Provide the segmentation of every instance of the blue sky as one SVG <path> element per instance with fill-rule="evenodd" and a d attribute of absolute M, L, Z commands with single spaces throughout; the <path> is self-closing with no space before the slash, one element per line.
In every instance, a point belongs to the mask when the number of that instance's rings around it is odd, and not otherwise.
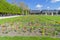
<path fill-rule="evenodd" d="M 48 9 L 52 10 L 56 9 L 60 10 L 60 0 L 15 0 L 17 5 L 21 2 L 23 2 L 27 5 L 28 5 L 29 8 L 33 10 L 41 10 Z M 10 3 L 12 3 L 12 0 L 6 0 Z"/>

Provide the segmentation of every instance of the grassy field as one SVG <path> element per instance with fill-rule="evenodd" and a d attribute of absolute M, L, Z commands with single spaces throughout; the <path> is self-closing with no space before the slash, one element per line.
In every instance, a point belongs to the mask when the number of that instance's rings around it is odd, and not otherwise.
<path fill-rule="evenodd" d="M 20 23 L 20 26 L 22 26 L 26 24 L 31 22 L 31 24 L 38 23 L 40 26 L 48 25 L 45 27 L 49 27 L 50 24 L 50 27 L 55 27 L 60 26 L 59 23 L 60 25 L 60 16 L 45 16 L 33 15 L 35 16 L 31 15 L 29 16 L 23 16 L 12 18 L 2 19 L 0 20 L 0 24 L 11 23 L 13 24 L 15 22 L 16 23 Z M 55 24 L 57 26 L 54 26 Z M 51 26 L 52 24 L 53 26 Z M 41 24 L 42 25 L 40 25 L 40 24 Z M 29 25 L 28 24 L 28 26 L 29 26 Z M 33 26 L 33 25 L 32 24 L 32 26 Z"/>
<path fill-rule="evenodd" d="M 39 28 L 39 27 L 42 27 L 42 26 L 44 27 L 45 25 L 47 28 L 49 27 L 52 28 L 55 27 L 55 28 L 60 28 L 60 16 L 40 16 L 40 15 L 35 15 L 33 16 L 33 15 L 29 15 L 29 16 L 20 16 L 20 17 L 15 17 L 15 18 L 7 18 L 7 19 L 2 19 L 0 20 L 0 24 L 6 24 L 7 23 L 7 24 L 10 23 L 10 24 L 13 24 L 13 23 L 18 23 L 20 27 L 23 27 L 27 25 L 27 27 L 30 25 L 31 26 L 34 27 L 34 24 L 37 23 L 35 26 Z M 31 23 L 29 24 L 29 23 Z M 29 25 L 28 24 L 29 24 Z M 31 24 L 31 25 L 30 25 Z M 58 27 L 57 27 L 58 26 Z"/>
<path fill-rule="evenodd" d="M 0 20 L 0 25 L 2 25 L 2 28 L 4 24 L 7 25 L 5 24 L 10 25 L 12 26 L 12 24 L 15 28 L 15 22 L 17 26 L 19 26 L 19 27 L 24 29 L 24 27 L 26 31 L 27 29 L 25 28 L 29 28 L 28 29 L 32 27 L 31 31 L 32 30 L 33 33 L 34 31 L 33 30 L 37 29 L 42 28 L 39 30 L 43 30 L 41 31 L 42 35 L 46 35 L 46 33 L 49 33 L 47 35 L 52 36 L 56 37 L 54 36 L 58 37 L 55 35 L 59 35 L 60 32 L 60 16 L 44 16 L 36 15 L 32 16 L 34 15 L 31 15 L 27 16 L 22 16 L 13 18 L 1 19 Z M 19 36 L 15 37 L 0 37 L 0 40 L 60 40 L 60 38 L 56 38 L 44 37 L 39 37 L 41 36 L 37 37 L 28 37 L 24 36 L 26 37 L 22 36 L 21 37 Z M 17 25 L 17 24 L 18 24 L 19 25 Z M 34 28 L 35 28 L 36 29 L 34 29 Z M 15 30 L 15 29 L 14 28 L 14 30 Z M 25 32 L 24 31 L 24 33 L 25 33 Z M 59 36 L 59 37 L 60 37 L 60 36 Z"/>
<path fill-rule="evenodd" d="M 0 40 L 60 40 L 60 38 L 56 38 L 44 37 L 22 37 L 17 36 L 13 37 L 0 37 Z"/>
<path fill-rule="evenodd" d="M 60 16 L 40 16 L 40 15 L 34 15 L 34 16 L 33 15 L 30 15 L 30 16 L 20 16 L 20 17 L 15 17 L 15 18 L 7 18 L 7 19 L 2 19 L 0 20 L 0 24 L 11 23 L 13 24 L 15 22 L 15 23 L 20 23 L 20 25 L 19 25 L 21 27 L 21 26 L 23 27 L 23 26 L 25 26 L 27 23 L 30 23 L 31 21 L 32 27 L 34 23 L 37 23 L 37 27 L 39 23 L 40 26 L 38 27 L 45 26 L 46 25 L 46 27 L 57 27 L 58 26 L 58 28 L 60 28 Z M 40 24 L 41 24 L 41 25 Z M 29 26 L 29 25 L 28 25 Z M 50 26 L 49 26 L 50 25 Z M 52 26 L 51 26 L 52 25 Z"/>
<path fill-rule="evenodd" d="M 36 22 L 36 21 L 39 21 L 39 22 L 49 22 L 52 21 L 54 22 L 57 21 L 57 22 L 60 22 L 60 16 L 40 16 L 40 15 L 35 15 L 33 16 L 33 15 L 30 15 L 30 16 L 20 16 L 20 17 L 11 18 L 9 19 L 7 18 L 7 19 L 2 19 L 2 20 L 0 20 L 0 24 L 5 23 L 5 22 L 19 22 L 20 21 L 20 22 L 24 22 L 25 23 L 25 22 L 29 22 L 29 21 Z M 55 20 L 55 21 L 54 20 Z"/>

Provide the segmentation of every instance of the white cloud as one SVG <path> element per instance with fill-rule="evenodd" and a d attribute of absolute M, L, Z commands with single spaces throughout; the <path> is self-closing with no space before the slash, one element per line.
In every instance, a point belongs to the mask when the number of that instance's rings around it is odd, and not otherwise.
<path fill-rule="evenodd" d="M 36 6 L 37 9 L 41 9 L 43 6 L 44 5 L 38 4 Z"/>
<path fill-rule="evenodd" d="M 58 7 L 57 10 L 60 10 L 60 7 Z"/>
<path fill-rule="evenodd" d="M 50 9 L 49 5 L 47 8 L 48 9 Z"/>
<path fill-rule="evenodd" d="M 47 10 L 50 10 L 50 7 L 48 5 Z"/>
<path fill-rule="evenodd" d="M 55 3 L 60 1 L 60 0 L 51 0 L 52 3 Z"/>

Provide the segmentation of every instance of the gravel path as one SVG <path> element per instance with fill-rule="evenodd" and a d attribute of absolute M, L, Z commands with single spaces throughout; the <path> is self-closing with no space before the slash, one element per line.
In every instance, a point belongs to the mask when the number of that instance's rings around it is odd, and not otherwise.
<path fill-rule="evenodd" d="M 15 17 L 19 17 L 21 15 L 16 15 L 12 16 L 8 16 L 0 17 L 0 19 L 11 18 Z"/>

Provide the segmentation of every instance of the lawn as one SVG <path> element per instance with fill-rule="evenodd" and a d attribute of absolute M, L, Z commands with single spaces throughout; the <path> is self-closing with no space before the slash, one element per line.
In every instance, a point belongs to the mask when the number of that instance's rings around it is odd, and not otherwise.
<path fill-rule="evenodd" d="M 0 37 L 0 40 L 60 40 L 60 38 L 56 38 L 44 37 L 24 37 L 17 36 L 13 37 Z"/>
<path fill-rule="evenodd" d="M 9 32 L 14 31 L 19 33 L 19 31 L 22 36 L 18 36 L 17 35 L 15 37 L 0 37 L 0 40 L 60 40 L 60 38 L 58 38 L 58 37 L 60 37 L 59 35 L 60 35 L 60 16 L 40 16 L 40 15 L 34 15 L 34 16 L 33 15 L 28 15 L 28 16 L 26 15 L 25 16 L 15 17 L 15 18 L 0 19 L 0 26 L 2 26 L 2 28 L 3 29 L 2 32 L 7 32 L 9 34 Z M 32 37 L 30 37 L 30 36 L 32 33 L 35 33 L 32 35 Z M 57 38 L 51 38 L 51 35 L 52 37 L 57 37 Z M 28 33 L 27 36 L 25 35 L 25 33 Z M 41 37 L 41 36 L 46 36 L 46 37 Z M 8 31 L 6 31 L 6 27 Z M 35 37 L 35 36 L 39 36 L 39 37 Z M 11 27 L 10 29 L 9 27 Z M 47 36 L 49 36 L 48 38 Z M 29 36 L 29 37 L 26 37 Z M 11 28 L 13 28 L 11 29 Z M 37 33 L 38 32 L 38 34 Z M 24 33 L 22 34 L 22 33 Z M 12 26 L 13 26 L 13 27 Z M 8 28 L 9 28 L 9 29 Z M 1 29 L 0 30 L 1 30 Z M 13 29 L 13 30 L 12 30 Z M 28 32 L 29 32 L 29 33 Z M 4 34 L 4 33 L 3 33 Z M 30 33 L 31 33 L 31 34 Z M 23 35 L 24 34 L 24 35 Z M 29 35 L 28 34 L 29 34 Z M 37 34 L 37 35 L 36 34 Z M 24 35 L 25 35 L 25 36 Z M 34 36 L 35 35 L 35 36 Z M 34 36 L 34 37 L 33 37 Z"/>
<path fill-rule="evenodd" d="M 7 22 L 20 22 L 18 21 L 23 22 L 25 22 L 23 23 L 31 21 L 34 22 L 39 20 L 39 22 L 48 22 L 52 20 L 53 20 L 54 23 L 54 20 L 58 22 L 60 22 L 60 16 L 44 16 L 36 15 L 32 16 L 34 15 L 31 15 L 27 16 L 22 16 L 13 18 L 9 18 L 0 20 L 0 24 Z M 49 21 L 49 19 L 50 19 L 50 20 Z"/>

